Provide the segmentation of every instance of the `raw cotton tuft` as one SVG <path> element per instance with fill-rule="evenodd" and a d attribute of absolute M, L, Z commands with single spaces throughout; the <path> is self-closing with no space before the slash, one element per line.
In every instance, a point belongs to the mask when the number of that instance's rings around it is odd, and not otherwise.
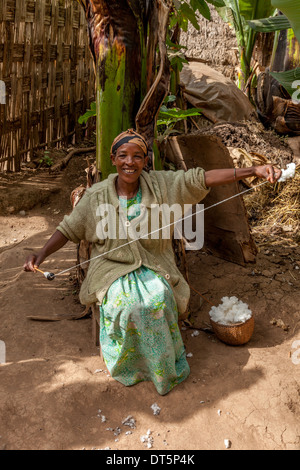
<path fill-rule="evenodd" d="M 252 313 L 247 304 L 243 303 L 244 302 L 238 300 L 237 297 L 222 297 L 222 303 L 217 307 L 212 307 L 209 313 L 211 319 L 215 322 L 224 325 L 229 325 L 242 322 L 243 323 L 252 317 Z"/>
<path fill-rule="evenodd" d="M 295 163 L 291 163 L 287 165 L 287 169 L 285 171 L 283 168 L 282 173 L 280 179 L 277 181 L 281 182 L 285 182 L 288 179 L 293 178 L 295 177 L 296 165 Z"/>

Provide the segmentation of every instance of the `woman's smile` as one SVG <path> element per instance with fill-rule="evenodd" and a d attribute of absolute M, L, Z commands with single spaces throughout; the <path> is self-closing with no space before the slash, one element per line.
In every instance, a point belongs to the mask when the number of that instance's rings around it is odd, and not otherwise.
<path fill-rule="evenodd" d="M 138 170 L 125 168 L 122 170 L 127 174 L 132 174 L 136 172 Z"/>

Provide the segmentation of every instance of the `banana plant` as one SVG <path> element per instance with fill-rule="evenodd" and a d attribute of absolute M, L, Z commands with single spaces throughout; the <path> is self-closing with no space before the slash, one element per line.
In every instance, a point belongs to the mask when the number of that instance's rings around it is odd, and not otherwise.
<path fill-rule="evenodd" d="M 300 28 L 300 14 L 299 1 L 295 0 L 272 0 L 272 4 L 282 12 L 286 16 L 290 23 L 291 29 L 289 29 L 287 34 L 288 54 L 289 61 L 285 61 L 289 66 L 282 72 L 272 72 L 271 74 L 288 92 L 293 99 L 296 95 L 295 101 L 299 103 L 298 95 L 299 97 L 298 89 L 300 82 Z M 297 68 L 288 69 L 290 68 L 290 64 Z"/>
<path fill-rule="evenodd" d="M 96 104 L 81 118 L 82 122 L 96 114 L 96 154 L 97 166 L 103 180 L 114 170 L 109 157 L 110 145 L 116 135 L 130 127 L 135 127 L 148 141 L 149 146 L 154 149 L 154 159 L 157 154 L 154 140 L 158 113 L 170 86 L 170 77 L 172 69 L 168 55 L 167 32 L 173 27 L 172 18 L 185 30 L 189 21 L 199 30 L 197 15 L 201 14 L 210 19 L 210 11 L 207 3 L 220 7 L 224 5 L 223 0 L 192 0 L 188 1 L 170 0 L 78 0 L 85 11 L 88 29 L 90 48 L 94 61 L 96 80 Z M 171 59 L 176 70 L 176 65 L 184 59 L 176 53 Z"/>
<path fill-rule="evenodd" d="M 299 66 L 300 58 L 300 9 L 298 0 L 272 0 L 272 5 L 280 11 L 278 15 L 248 22 L 249 25 L 254 31 L 266 33 L 275 32 L 274 44 L 272 58 L 270 66 L 271 74 L 286 90 L 292 97 L 297 94 L 297 88 L 300 83 L 300 70 Z M 284 54 L 278 52 L 285 46 Z"/>
<path fill-rule="evenodd" d="M 249 26 L 255 31 L 266 33 L 275 32 L 271 62 L 270 67 L 258 76 L 255 97 L 258 112 L 265 125 L 270 127 L 280 134 L 299 135 L 300 129 L 300 102 L 299 98 L 300 74 L 300 46 L 299 42 L 300 22 L 299 1 L 287 0 L 271 0 L 273 7 L 277 7 L 276 15 L 272 17 L 255 20 L 248 22 Z"/>
<path fill-rule="evenodd" d="M 276 16 L 250 21 L 248 22 L 249 26 L 257 32 L 264 33 L 270 33 L 275 32 L 272 57 L 270 65 L 270 71 L 283 70 L 282 66 L 287 70 L 296 67 L 299 63 L 299 44 L 292 28 L 290 20 L 280 12 Z M 282 51 L 284 47 L 286 51 Z"/>
<path fill-rule="evenodd" d="M 288 18 L 284 15 L 275 15 L 275 16 L 267 18 L 258 19 L 250 21 L 248 21 L 248 25 L 257 32 L 265 33 L 269 33 L 274 32 L 285 30 L 291 28 L 291 24 Z"/>
<path fill-rule="evenodd" d="M 224 0 L 225 7 L 217 8 L 217 10 L 221 17 L 235 29 L 239 49 L 240 59 L 240 72 L 238 78 L 238 85 L 240 89 L 244 90 L 250 76 L 252 72 L 251 61 L 258 32 L 251 28 L 247 22 L 272 16 L 277 8 L 272 5 L 271 0 Z"/>
<path fill-rule="evenodd" d="M 172 0 L 78 0 L 85 12 L 87 22 L 90 48 L 94 61 L 96 80 L 96 153 L 97 167 L 101 172 L 102 180 L 115 170 L 109 157 L 111 141 L 122 131 L 131 127 L 137 127 L 148 137 L 153 134 L 156 114 L 168 90 L 169 76 L 164 41 L 166 36 L 167 22 L 172 4 Z"/>

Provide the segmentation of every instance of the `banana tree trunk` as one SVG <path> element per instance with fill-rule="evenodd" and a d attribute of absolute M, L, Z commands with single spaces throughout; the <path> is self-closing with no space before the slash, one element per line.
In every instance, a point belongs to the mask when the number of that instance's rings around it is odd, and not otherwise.
<path fill-rule="evenodd" d="M 276 35 L 274 43 L 274 49 L 273 58 L 270 69 L 275 72 L 280 72 L 294 69 L 299 67 L 300 61 L 300 45 L 292 29 L 288 29 L 280 32 Z"/>
<path fill-rule="evenodd" d="M 266 71 L 260 74 L 258 78 L 256 98 L 257 111 L 266 127 L 270 127 L 280 134 L 287 135 L 300 135 L 300 104 L 294 103 L 286 89 L 271 75 L 267 68 Z M 292 29 L 279 31 L 275 36 L 273 52 L 270 68 L 271 72 L 283 72 L 292 70 L 299 66 L 300 60 L 300 50 L 299 43 Z"/>
<path fill-rule="evenodd" d="M 78 0 L 85 10 L 90 40 L 90 48 L 94 58 L 96 79 L 97 139 L 96 152 L 97 166 L 101 173 L 101 179 L 105 179 L 109 174 L 115 171 L 110 159 L 110 147 L 113 140 L 119 133 L 130 127 L 137 127 L 139 131 L 144 134 L 151 146 L 154 138 L 155 117 L 167 90 L 167 60 L 163 45 L 166 36 L 167 20 L 171 5 L 171 0 Z M 160 64 L 158 74 L 156 74 L 157 45 L 159 45 Z M 139 114 L 141 103 L 143 107 Z M 138 115 L 137 126 L 135 124 Z"/>

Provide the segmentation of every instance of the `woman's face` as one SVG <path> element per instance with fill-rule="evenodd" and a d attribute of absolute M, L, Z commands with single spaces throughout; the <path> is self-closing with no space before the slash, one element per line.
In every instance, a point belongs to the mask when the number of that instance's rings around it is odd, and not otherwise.
<path fill-rule="evenodd" d="M 138 179 L 141 173 L 148 161 L 148 156 L 146 156 L 141 148 L 137 144 L 131 143 L 126 143 L 119 147 L 115 155 L 111 156 L 113 165 L 115 165 L 120 179 L 125 183 L 130 184 L 135 183 Z"/>

